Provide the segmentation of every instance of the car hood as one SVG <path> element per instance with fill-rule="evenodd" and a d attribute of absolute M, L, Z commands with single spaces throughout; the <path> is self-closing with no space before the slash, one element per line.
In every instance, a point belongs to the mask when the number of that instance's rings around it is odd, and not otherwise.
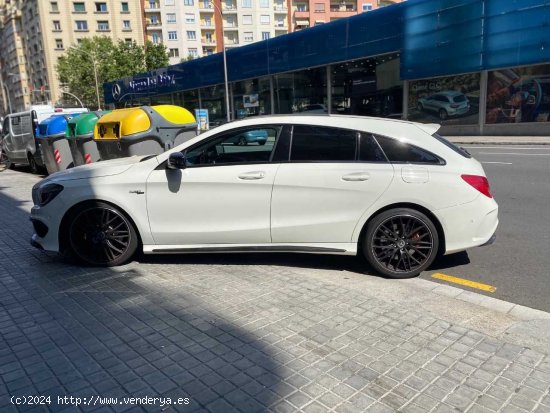
<path fill-rule="evenodd" d="M 46 180 L 57 181 L 55 182 L 80 179 L 87 179 L 108 176 L 117 175 L 126 171 L 133 165 L 142 161 L 144 158 L 151 157 L 149 154 L 145 156 L 135 156 L 98 162 L 86 165 L 76 167 L 55 173 L 47 177 Z"/>

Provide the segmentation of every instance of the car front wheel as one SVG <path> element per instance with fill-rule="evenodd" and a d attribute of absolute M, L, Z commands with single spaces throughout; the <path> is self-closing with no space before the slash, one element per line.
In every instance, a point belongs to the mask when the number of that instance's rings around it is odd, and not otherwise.
<path fill-rule="evenodd" d="M 85 263 L 96 266 L 114 266 L 124 264 L 134 255 L 138 246 L 138 239 L 136 230 L 125 214 L 113 206 L 102 202 L 91 203 L 80 208 L 70 217 L 68 227 L 68 244 L 73 254 Z"/>
<path fill-rule="evenodd" d="M 439 239 L 437 231 L 432 221 L 424 214 L 413 209 L 405 208 L 396 208 L 381 213 L 372 219 L 367 227 L 363 244 L 363 252 L 368 262 L 378 273 L 393 278 L 408 278 L 416 276 L 428 267 L 436 258 L 439 246 Z"/>

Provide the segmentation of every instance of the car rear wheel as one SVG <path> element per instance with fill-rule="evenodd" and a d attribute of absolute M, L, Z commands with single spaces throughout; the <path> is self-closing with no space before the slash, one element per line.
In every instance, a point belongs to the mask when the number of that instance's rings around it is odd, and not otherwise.
<path fill-rule="evenodd" d="M 68 245 L 75 256 L 88 264 L 96 266 L 114 266 L 124 264 L 134 255 L 138 246 L 138 237 L 134 226 L 124 214 L 114 206 L 101 202 L 91 203 L 80 208 L 70 217 L 67 231 Z"/>
<path fill-rule="evenodd" d="M 30 169 L 33 174 L 37 174 L 39 173 L 38 166 L 35 159 L 33 155 L 29 153 L 28 156 L 28 161 Z"/>
<path fill-rule="evenodd" d="M 379 273 L 392 278 L 409 278 L 418 275 L 430 265 L 436 257 L 439 246 L 438 232 L 433 223 L 426 215 L 413 209 L 405 208 L 398 208 L 385 211 L 374 217 L 367 227 L 363 244 L 363 252 L 370 265 Z"/>

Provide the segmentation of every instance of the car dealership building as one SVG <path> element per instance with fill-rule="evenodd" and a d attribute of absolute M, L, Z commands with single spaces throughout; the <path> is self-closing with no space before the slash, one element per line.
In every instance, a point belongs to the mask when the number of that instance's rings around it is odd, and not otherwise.
<path fill-rule="evenodd" d="M 231 119 L 272 113 L 317 112 L 400 118 L 444 125 L 443 133 L 461 135 L 550 135 L 550 2 L 546 0 L 410 0 L 402 3 L 226 51 Z M 104 84 L 105 102 L 115 108 L 146 104 L 176 104 L 191 109 L 207 109 L 211 126 L 226 120 L 225 85 L 223 53 L 213 55 Z"/>

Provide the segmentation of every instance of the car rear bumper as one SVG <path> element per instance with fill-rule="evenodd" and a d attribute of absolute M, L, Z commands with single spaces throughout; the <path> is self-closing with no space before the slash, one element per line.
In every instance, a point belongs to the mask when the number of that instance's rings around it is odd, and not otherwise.
<path fill-rule="evenodd" d="M 489 245 L 495 241 L 495 233 L 499 223 L 498 216 L 498 205 L 493 199 L 480 194 L 473 202 L 435 211 L 435 213 L 443 227 L 445 238 L 445 254 L 449 254 L 484 245 Z"/>

